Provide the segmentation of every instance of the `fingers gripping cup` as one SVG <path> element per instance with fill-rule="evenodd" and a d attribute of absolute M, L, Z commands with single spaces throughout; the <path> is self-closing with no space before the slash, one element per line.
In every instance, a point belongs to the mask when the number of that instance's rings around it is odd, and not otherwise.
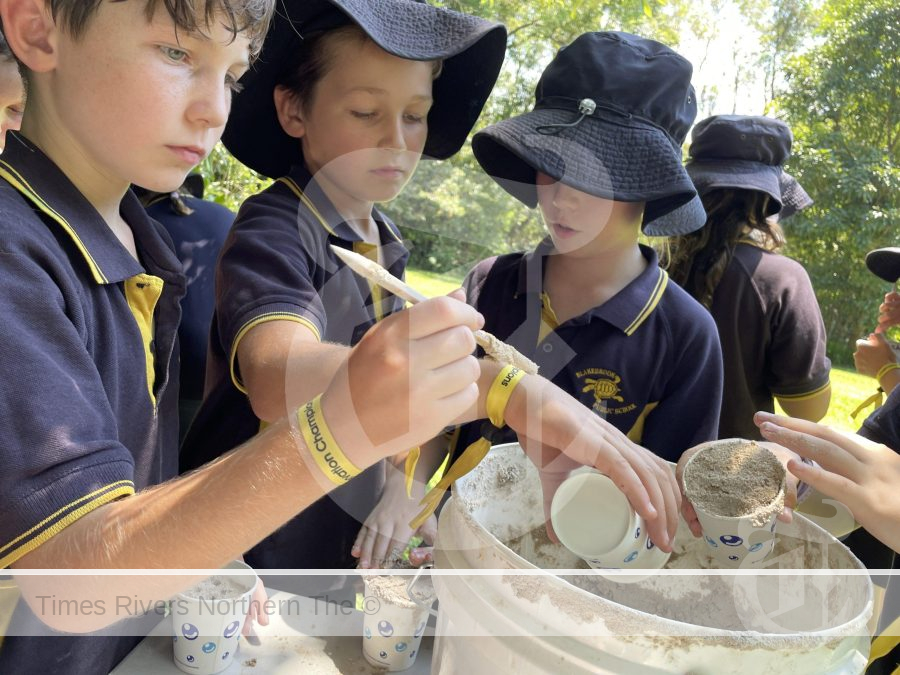
<path fill-rule="evenodd" d="M 609 569 L 660 569 L 668 562 L 669 555 L 656 547 L 648 535 L 644 521 L 632 508 L 627 499 L 611 479 L 597 472 L 586 472 L 573 475 L 560 485 L 551 502 L 551 522 L 560 542 L 594 568 Z M 616 576 L 621 581 L 638 580 L 627 576 Z"/>
<path fill-rule="evenodd" d="M 363 653 L 366 660 L 374 666 L 392 672 L 406 670 L 414 664 L 435 596 L 430 577 L 418 575 L 413 576 L 401 575 L 383 575 L 366 577 L 365 584 L 363 639 Z"/>
<path fill-rule="evenodd" d="M 251 570 L 244 562 L 235 561 L 223 568 L 223 573 L 211 577 L 176 595 L 171 604 L 173 624 L 173 640 L 175 665 L 182 671 L 196 675 L 213 675 L 224 670 L 230 666 L 237 650 L 243 626 L 258 579 L 254 573 L 227 574 L 227 570 Z"/>
<path fill-rule="evenodd" d="M 755 442 L 742 439 L 725 439 L 704 444 L 685 464 L 683 479 L 686 494 L 698 516 L 705 540 L 715 561 L 722 567 L 734 568 L 760 564 L 774 548 L 776 519 L 784 507 L 786 472 L 780 461 L 771 451 Z"/>

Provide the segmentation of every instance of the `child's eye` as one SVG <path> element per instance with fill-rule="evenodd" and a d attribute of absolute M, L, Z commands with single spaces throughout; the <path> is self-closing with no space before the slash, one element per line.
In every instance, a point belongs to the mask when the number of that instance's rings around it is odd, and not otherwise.
<path fill-rule="evenodd" d="M 172 61 L 177 62 L 183 62 L 188 56 L 187 52 L 181 49 L 163 45 L 159 47 L 165 56 Z"/>
<path fill-rule="evenodd" d="M 239 93 L 244 89 L 243 85 L 239 83 L 238 79 L 231 75 L 227 75 L 225 79 L 226 85 L 231 91 L 234 95 Z"/>
<path fill-rule="evenodd" d="M 375 112 L 369 112 L 363 111 L 351 110 L 351 115 L 359 119 L 370 119 L 375 116 Z"/>
<path fill-rule="evenodd" d="M 426 118 L 422 115 L 414 114 L 406 114 L 405 118 L 407 122 L 416 124 L 424 122 Z"/>

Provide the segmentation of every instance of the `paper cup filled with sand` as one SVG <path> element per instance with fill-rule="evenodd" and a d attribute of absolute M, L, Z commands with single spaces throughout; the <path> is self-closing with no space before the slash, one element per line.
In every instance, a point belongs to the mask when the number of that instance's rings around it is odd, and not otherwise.
<path fill-rule="evenodd" d="M 415 575 L 389 575 L 367 576 L 365 580 L 363 654 L 367 661 L 374 666 L 392 672 L 406 670 L 414 664 L 435 596 L 430 576 L 419 573 Z"/>
<path fill-rule="evenodd" d="M 772 551 L 775 539 L 776 518 L 783 511 L 785 494 L 785 468 L 770 450 L 755 442 L 742 439 L 725 439 L 701 445 L 685 466 L 683 474 L 685 493 L 697 514 L 705 540 L 715 561 L 722 567 L 744 567 L 761 563 Z"/>
<path fill-rule="evenodd" d="M 173 622 L 173 640 L 175 665 L 182 671 L 196 675 L 213 675 L 224 670 L 231 664 L 238 647 L 242 629 L 258 579 L 249 566 L 236 560 L 223 568 L 222 573 L 205 579 L 187 590 L 176 595 L 170 606 Z M 229 575 L 228 570 L 236 572 Z"/>
<path fill-rule="evenodd" d="M 597 472 L 581 472 L 573 475 L 562 483 L 554 495 L 551 505 L 551 521 L 560 542 L 594 568 L 603 569 L 661 569 L 669 559 L 669 554 L 656 547 L 648 535 L 646 524 L 630 505 L 626 497 L 610 478 Z M 617 576 L 623 582 L 639 580 L 643 577 Z"/>

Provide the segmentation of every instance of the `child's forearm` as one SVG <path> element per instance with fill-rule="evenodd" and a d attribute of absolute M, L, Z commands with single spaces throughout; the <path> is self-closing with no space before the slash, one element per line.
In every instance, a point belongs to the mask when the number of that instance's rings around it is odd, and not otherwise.
<path fill-rule="evenodd" d="M 195 472 L 121 500 L 98 507 L 13 564 L 15 568 L 215 569 L 234 559 L 334 486 L 324 479 L 308 453 L 301 435 L 286 421 L 281 421 L 237 450 Z M 40 618 L 56 629 L 73 632 L 94 631 L 122 618 L 114 611 L 120 598 L 148 603 L 169 598 L 197 579 L 195 575 L 176 576 L 154 575 L 117 576 L 100 574 L 96 576 L 33 576 L 16 578 L 25 598 Z M 55 616 L 51 605 L 39 599 L 48 596 L 80 603 L 103 601 L 106 612 L 83 616 Z M 354 455 L 355 464 L 366 460 Z"/>

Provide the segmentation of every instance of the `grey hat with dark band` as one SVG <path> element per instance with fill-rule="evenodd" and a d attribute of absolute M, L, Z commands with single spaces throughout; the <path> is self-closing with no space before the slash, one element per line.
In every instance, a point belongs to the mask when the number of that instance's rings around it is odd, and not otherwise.
<path fill-rule="evenodd" d="M 499 74 L 506 51 L 506 29 L 501 23 L 433 6 L 419 0 L 280 0 L 260 56 L 240 82 L 244 90 L 234 98 L 231 114 L 223 136 L 223 143 L 237 159 L 257 172 L 273 178 L 283 176 L 301 159 L 300 142 L 284 133 L 278 120 L 273 99 L 275 86 L 282 76 L 285 65 L 305 37 L 355 22 L 379 47 L 398 57 L 411 60 L 443 60 L 442 72 L 433 85 L 433 104 L 428 117 L 428 134 L 423 157 L 441 159 L 449 158 L 460 149 L 478 118 Z"/>
<path fill-rule="evenodd" d="M 560 50 L 544 71 L 536 88 L 534 110 L 482 129 L 473 138 L 473 151 L 482 168 L 508 192 L 530 207 L 537 205 L 536 172 L 541 172 L 577 190 L 603 198 L 626 202 L 645 202 L 643 229 L 646 234 L 676 234 L 671 228 L 657 228 L 654 221 L 688 202 L 697 194 L 681 162 L 681 144 L 696 115 L 697 103 L 691 82 L 692 66 L 687 60 L 659 42 L 620 32 L 594 32 L 584 34 Z M 680 226 L 693 230 L 703 226 L 704 216 L 694 220 Z"/>

